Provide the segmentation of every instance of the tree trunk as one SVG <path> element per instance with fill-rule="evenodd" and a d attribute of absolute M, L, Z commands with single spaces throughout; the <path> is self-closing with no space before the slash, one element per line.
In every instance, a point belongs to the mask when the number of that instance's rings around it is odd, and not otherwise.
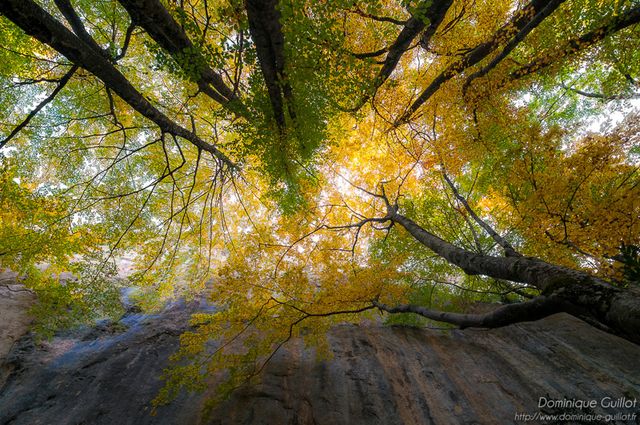
<path fill-rule="evenodd" d="M 383 309 L 390 312 L 400 312 L 404 309 L 430 318 L 464 326 L 497 327 L 521 321 L 535 320 L 560 311 L 564 311 L 592 322 L 598 322 L 613 333 L 623 336 L 640 344 L 640 290 L 615 287 L 604 281 L 587 273 L 561 266 L 548 263 L 535 257 L 499 257 L 479 254 L 459 248 L 427 231 L 410 219 L 392 210 L 389 217 L 394 223 L 399 224 L 417 240 L 450 263 L 459 267 L 466 273 L 472 275 L 482 275 L 531 285 L 539 289 L 542 295 L 517 307 L 513 306 L 493 313 L 493 317 L 489 318 L 484 315 L 466 315 L 433 317 L 433 311 L 427 315 L 415 310 L 415 306 L 388 307 Z"/>
<path fill-rule="evenodd" d="M 286 77 L 285 68 L 284 35 L 282 31 L 281 18 L 277 0 L 247 0 L 245 3 L 251 37 L 254 42 L 259 63 L 267 89 L 272 107 L 274 118 L 279 130 L 284 133 L 286 125 L 285 111 L 282 103 L 287 102 L 288 109 L 291 120 L 295 120 L 292 89 Z"/>

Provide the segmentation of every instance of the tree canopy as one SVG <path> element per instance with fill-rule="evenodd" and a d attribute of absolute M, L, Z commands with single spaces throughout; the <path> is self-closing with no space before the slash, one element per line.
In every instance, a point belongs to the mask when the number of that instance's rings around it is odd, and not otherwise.
<path fill-rule="evenodd" d="M 176 368 L 167 375 L 169 385 L 158 401 L 167 401 L 180 385 L 201 389 L 208 375 L 227 370 L 223 394 L 257 374 L 272 355 L 291 338 L 300 337 L 321 349 L 327 328 L 340 321 L 381 320 L 397 323 L 495 327 L 566 311 L 609 331 L 637 341 L 640 337 L 640 174 L 639 102 L 640 94 L 640 2 L 631 0 L 404 0 L 400 1 L 154 0 L 3 0 L 0 4 L 0 264 L 26 275 L 25 284 L 40 295 L 36 311 L 42 331 L 119 312 L 115 258 L 132 254 L 137 268 L 126 284 L 138 287 L 137 302 L 150 309 L 173 297 L 206 293 L 218 310 L 193 316 L 193 331 L 183 335 Z M 467 314 L 478 301 L 503 304 L 488 314 Z M 62 271 L 74 271 L 76 279 L 60 280 Z M 44 273 L 35 266 L 49 263 Z"/>

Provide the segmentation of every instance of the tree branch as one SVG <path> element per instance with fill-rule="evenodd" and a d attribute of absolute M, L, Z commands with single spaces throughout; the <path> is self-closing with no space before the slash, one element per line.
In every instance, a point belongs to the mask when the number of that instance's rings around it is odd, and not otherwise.
<path fill-rule="evenodd" d="M 453 182 L 443 170 L 443 178 L 449 186 L 457 199 L 461 202 L 465 209 L 477 224 L 485 230 L 498 245 L 502 247 L 506 256 L 522 256 L 513 247 L 513 246 L 495 231 L 490 225 L 480 218 L 470 206 L 465 198 L 461 196 Z"/>
<path fill-rule="evenodd" d="M 520 322 L 538 320 L 553 314 L 568 310 L 566 304 L 554 296 L 540 296 L 531 300 L 520 303 L 503 305 L 488 313 L 482 314 L 470 314 L 447 312 L 429 309 L 421 306 L 410 304 L 403 304 L 392 307 L 374 300 L 373 305 L 384 311 L 392 314 L 399 313 L 414 313 L 432 320 L 453 324 L 463 328 L 473 327 L 492 328 L 497 328 Z"/>
<path fill-rule="evenodd" d="M 159 126 L 163 132 L 186 139 L 199 148 L 210 153 L 224 164 L 230 167 L 235 167 L 232 161 L 215 146 L 203 140 L 193 133 L 173 121 L 155 107 L 129 82 L 125 76 L 116 69 L 112 63 L 80 39 L 42 8 L 32 0 L 5 0 L 0 3 L 0 12 L 29 35 L 50 46 L 66 57 L 76 65 L 83 68 L 92 73 L 136 111 Z"/>
<path fill-rule="evenodd" d="M 606 101 L 617 100 L 623 100 L 636 99 L 640 98 L 640 93 L 623 94 L 613 95 L 607 95 L 599 93 L 592 93 L 581 90 L 561 84 L 562 88 L 566 90 L 571 91 L 582 96 Z"/>
<path fill-rule="evenodd" d="M 104 56 L 106 58 L 111 59 L 109 53 L 99 45 L 87 31 L 81 19 L 71 4 L 70 0 L 54 0 L 57 7 L 71 26 L 75 34 L 88 45 Z"/>
<path fill-rule="evenodd" d="M 569 56 L 579 51 L 587 48 L 610 35 L 630 26 L 640 22 L 640 5 L 614 17 L 607 23 L 588 32 L 579 37 L 570 40 L 563 48 L 553 52 L 546 52 L 537 59 L 511 73 L 510 80 L 516 80 L 550 66 L 553 62 L 561 58 Z"/>
<path fill-rule="evenodd" d="M 181 25 L 179 25 L 159 0 L 117 0 L 126 9 L 132 19 L 132 23 L 144 29 L 158 45 L 164 49 L 175 59 L 184 54 L 195 55 L 201 66 L 200 73 L 195 80 L 201 91 L 227 109 L 239 116 L 246 116 L 246 112 L 240 100 L 231 88 L 226 85 L 221 75 L 205 64 L 205 59 L 197 52 L 197 48 L 188 37 Z M 178 66 L 184 66 L 184 60 L 177 60 Z"/>
<path fill-rule="evenodd" d="M 125 38 L 123 42 L 123 44 L 120 50 L 120 54 L 119 52 L 113 60 L 117 61 L 121 59 L 125 56 L 129 46 L 133 32 L 134 31 L 136 27 L 135 23 L 132 22 L 128 27 L 125 34 Z"/>
<path fill-rule="evenodd" d="M 491 39 L 480 44 L 471 50 L 460 59 L 456 61 L 447 67 L 435 78 L 432 81 L 401 117 L 396 120 L 393 127 L 397 127 L 407 122 L 414 113 L 446 82 L 466 69 L 478 63 L 485 58 L 492 52 L 505 40 L 512 34 L 515 28 L 519 33 L 528 27 L 529 23 L 550 3 L 560 1 L 558 0 L 532 0 L 507 23 L 495 32 Z M 522 40 L 516 40 L 510 49 L 512 49 Z"/>
<path fill-rule="evenodd" d="M 436 31 L 454 0 L 446 0 L 432 1 L 430 0 L 419 3 L 416 9 L 421 11 L 424 10 L 424 16 L 412 16 L 405 24 L 395 41 L 389 46 L 387 55 L 380 70 L 375 78 L 373 86 L 373 92 L 370 94 L 365 94 L 354 107 L 348 109 L 349 112 L 354 112 L 358 110 L 370 99 L 377 89 L 383 85 L 385 81 L 389 78 L 399 62 L 402 56 L 407 50 L 411 42 L 424 30 L 422 37 L 422 42 L 427 43 Z M 425 22 L 429 22 L 428 26 L 425 30 Z"/>
<path fill-rule="evenodd" d="M 410 219 L 397 212 L 391 211 L 391 220 L 402 226 L 406 230 L 419 242 L 450 263 L 460 268 L 469 275 L 485 275 L 493 278 L 528 284 L 533 286 L 542 291 L 552 290 L 558 282 L 576 283 L 580 284 L 588 282 L 598 285 L 611 286 L 604 282 L 586 273 L 560 266 L 547 263 L 537 258 L 520 256 L 512 257 L 500 257 L 478 254 L 458 247 L 425 230 Z"/>
<path fill-rule="evenodd" d="M 286 125 L 284 106 L 285 101 L 288 107 L 289 116 L 294 123 L 296 115 L 294 109 L 292 88 L 287 80 L 285 69 L 284 44 L 284 37 L 280 20 L 280 13 L 277 8 L 278 0 L 247 0 L 245 3 L 251 37 L 254 42 L 260 66 L 267 88 L 275 120 L 280 132 L 284 133 Z"/>
<path fill-rule="evenodd" d="M 55 99 L 57 95 L 66 85 L 78 68 L 78 66 L 74 64 L 63 77 L 59 79 L 56 87 L 49 96 L 48 96 L 33 109 L 21 123 L 13 129 L 11 133 L 4 139 L 0 141 L 0 150 L 25 127 L 29 124 L 29 123 L 38 113 L 41 110 L 48 104 Z"/>
<path fill-rule="evenodd" d="M 485 66 L 481 69 L 475 72 L 468 77 L 463 86 L 463 93 L 466 93 L 468 88 L 474 80 L 483 76 L 484 76 L 499 64 L 503 59 L 507 57 L 512 50 L 534 29 L 546 18 L 558 8 L 566 0 L 552 0 L 527 23 L 507 44 L 500 53 Z"/>
<path fill-rule="evenodd" d="M 353 7 L 355 8 L 348 10 L 351 12 L 360 16 L 374 20 L 380 22 L 386 22 L 401 26 L 407 25 L 407 20 L 399 20 L 394 18 L 383 16 L 378 16 L 364 11 L 357 6 Z"/>
<path fill-rule="evenodd" d="M 371 52 L 356 53 L 352 52 L 351 53 L 353 56 L 359 59 L 362 59 L 376 57 L 388 52 L 389 48 L 390 47 L 385 47 L 378 50 Z"/>

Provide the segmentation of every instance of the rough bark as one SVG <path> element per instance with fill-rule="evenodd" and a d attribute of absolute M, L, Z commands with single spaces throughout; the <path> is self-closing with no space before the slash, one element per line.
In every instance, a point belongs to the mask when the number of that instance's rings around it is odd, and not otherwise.
<path fill-rule="evenodd" d="M 115 67 L 110 61 L 75 35 L 32 0 L 3 0 L 0 4 L 0 13 L 6 17 L 28 34 L 41 42 L 49 45 L 76 65 L 81 67 L 92 73 L 136 111 L 156 124 L 162 131 L 185 139 L 201 149 L 210 153 L 229 166 L 233 166 L 232 162 L 220 151 L 213 145 L 203 140 L 192 132 L 174 122 L 150 103 Z"/>
<path fill-rule="evenodd" d="M 245 4 L 251 37 L 254 43 L 259 63 L 267 88 L 276 124 L 281 132 L 285 131 L 286 124 L 284 104 L 288 107 L 289 116 L 293 122 L 296 116 L 293 101 L 293 92 L 286 75 L 285 68 L 284 37 L 280 20 L 281 15 L 278 9 L 278 0 L 247 0 Z"/>
<path fill-rule="evenodd" d="M 582 318 L 602 324 L 613 332 L 636 342 L 640 342 L 640 290 L 616 288 L 602 280 L 587 273 L 561 266 L 548 263 L 535 257 L 500 257 L 478 254 L 460 248 L 427 231 L 410 219 L 398 213 L 395 209 L 391 208 L 387 218 L 400 225 L 419 242 L 450 263 L 460 268 L 466 273 L 472 275 L 480 275 L 532 285 L 542 291 L 542 296 L 527 302 L 521 307 L 509 307 L 504 311 L 497 313 L 497 317 L 464 317 L 440 315 L 440 320 L 451 323 L 469 325 L 475 322 L 479 326 L 492 327 L 538 318 L 560 311 L 565 311 Z M 430 318 L 435 314 L 426 310 L 423 315 Z M 414 313 L 422 314 L 417 309 Z"/>
<path fill-rule="evenodd" d="M 415 305 L 409 304 L 390 306 L 374 301 L 374 305 L 380 309 L 389 313 L 414 313 L 433 320 L 456 325 L 463 329 L 470 327 L 495 328 L 506 326 L 517 322 L 538 320 L 553 314 L 562 312 L 571 307 L 555 296 L 547 297 L 541 296 L 526 302 L 505 305 L 485 314 L 468 314 L 438 311 Z"/>

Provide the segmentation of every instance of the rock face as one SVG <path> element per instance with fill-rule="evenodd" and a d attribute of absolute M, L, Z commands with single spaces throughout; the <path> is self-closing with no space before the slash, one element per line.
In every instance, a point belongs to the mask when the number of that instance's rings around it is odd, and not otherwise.
<path fill-rule="evenodd" d="M 17 340 L 28 331 L 31 319 L 27 313 L 28 310 L 35 300 L 35 296 L 16 281 L 16 274 L 8 271 L 0 271 L 0 389 L 11 371 L 3 361 Z"/>
<path fill-rule="evenodd" d="M 8 360 L 14 371 L 0 392 L 0 424 L 74 424 L 136 424 L 457 424 L 500 424 L 517 423 L 516 414 L 534 414 L 539 411 L 561 414 L 619 414 L 618 419 L 607 423 L 640 423 L 637 418 L 621 417 L 622 413 L 640 413 L 640 346 L 599 331 L 568 315 L 556 315 L 538 322 L 515 325 L 496 330 L 435 331 L 393 327 L 344 325 L 335 328 L 329 336 L 334 359 L 317 362 L 311 352 L 294 343 L 288 350 L 280 352 L 267 367 L 261 384 L 237 393 L 206 418 L 201 416 L 204 395 L 184 393 L 171 405 L 160 408 L 155 416 L 150 415 L 149 403 L 162 385 L 159 375 L 176 347 L 190 309 L 178 305 L 157 316 L 127 315 L 122 322 L 128 329 L 107 324 L 56 338 L 45 346 L 35 347 L 26 336 L 13 349 Z M 601 400 L 606 397 L 639 400 L 633 409 L 598 407 L 594 409 L 550 408 L 538 409 L 539 397 L 555 399 Z"/>

